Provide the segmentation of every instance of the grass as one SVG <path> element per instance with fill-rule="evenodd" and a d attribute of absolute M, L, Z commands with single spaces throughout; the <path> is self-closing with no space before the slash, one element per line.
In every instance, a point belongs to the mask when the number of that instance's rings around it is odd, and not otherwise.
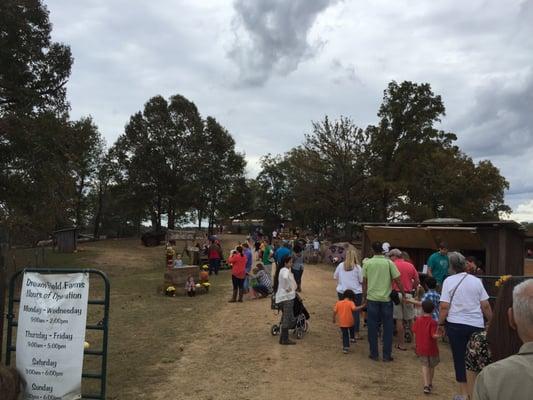
<path fill-rule="evenodd" d="M 93 268 L 101 270 L 108 275 L 111 286 L 109 329 L 107 399 L 141 398 L 139 393 L 149 393 L 149 387 L 155 389 L 158 383 L 164 376 L 172 373 L 174 364 L 180 359 L 183 350 L 203 329 L 208 320 L 214 297 L 221 298 L 226 294 L 230 284 L 227 279 L 212 279 L 213 287 L 208 295 L 200 295 L 192 299 L 183 295 L 182 288 L 177 288 L 179 296 L 172 298 L 163 296 L 160 290 L 163 284 L 163 276 L 165 269 L 165 247 L 146 248 L 137 240 L 109 240 L 86 244 L 80 245 L 78 253 L 67 254 L 55 253 L 47 250 L 45 254 L 45 267 L 56 268 Z M 104 293 L 102 279 L 96 276 L 90 278 L 90 298 L 102 298 Z M 102 348 L 102 335 L 100 331 L 87 331 L 86 339 L 93 350 Z M 103 306 L 89 305 L 88 324 L 95 324 L 103 318 Z M 100 365 L 100 357 L 85 356 L 84 372 L 98 372 Z M 98 380 L 83 379 L 83 392 L 99 393 Z M 18 259 L 22 261 L 23 257 L 19 250 Z"/>

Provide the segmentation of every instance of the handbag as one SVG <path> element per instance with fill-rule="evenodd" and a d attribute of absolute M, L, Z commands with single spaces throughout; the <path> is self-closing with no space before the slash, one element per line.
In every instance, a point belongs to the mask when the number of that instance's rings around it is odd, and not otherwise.
<path fill-rule="evenodd" d="M 399 305 L 401 302 L 399 294 L 399 292 L 391 289 L 390 298 L 395 305 Z M 391 280 L 391 286 L 394 279 L 392 278 L 392 274 L 390 271 L 390 267 L 389 269 Z"/>
<path fill-rule="evenodd" d="M 392 301 L 395 305 L 399 305 L 401 302 L 399 294 L 400 293 L 392 289 L 390 296 L 390 297 Z"/>

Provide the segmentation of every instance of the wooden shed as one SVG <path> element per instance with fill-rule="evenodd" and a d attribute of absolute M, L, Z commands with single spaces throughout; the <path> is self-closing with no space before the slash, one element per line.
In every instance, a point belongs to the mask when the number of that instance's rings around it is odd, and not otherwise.
<path fill-rule="evenodd" d="M 362 251 L 363 257 L 372 256 L 371 243 L 375 241 L 389 242 L 392 248 L 398 248 L 407 252 L 417 269 L 421 271 L 429 256 L 438 249 L 438 244 L 442 241 L 447 242 L 450 251 L 459 251 L 466 256 L 474 256 L 481 261 L 486 275 L 501 275 L 505 274 L 524 275 L 524 250 L 525 230 L 522 225 L 514 221 L 461 222 L 447 223 L 436 223 L 432 220 L 421 223 L 361 223 L 363 231 Z"/>
<path fill-rule="evenodd" d="M 54 244 L 57 248 L 58 252 L 65 253 L 71 253 L 77 250 L 77 236 L 78 230 L 75 226 L 70 228 L 67 228 L 59 230 L 53 232 L 54 238 Z"/>

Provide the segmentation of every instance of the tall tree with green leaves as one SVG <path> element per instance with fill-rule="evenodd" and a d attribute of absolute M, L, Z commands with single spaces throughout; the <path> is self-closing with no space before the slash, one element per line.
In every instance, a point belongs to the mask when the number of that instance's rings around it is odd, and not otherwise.
<path fill-rule="evenodd" d="M 68 104 L 66 100 L 66 84 L 70 75 L 71 66 L 73 62 L 70 49 L 67 45 L 51 41 L 51 25 L 47 8 L 40 0 L 3 0 L 0 4 L 0 116 L 13 112 L 19 115 L 44 111 L 63 112 L 68 111 Z"/>
<path fill-rule="evenodd" d="M 55 228 L 72 223 L 71 216 L 73 193 L 71 142 L 71 137 L 67 117 L 68 105 L 65 86 L 69 76 L 73 60 L 68 46 L 50 41 L 51 25 L 46 7 L 38 0 L 19 1 L 8 0 L 0 2 L 0 155 L 0 222 L 8 225 L 13 233 L 12 237 L 20 237 L 26 240 L 36 240 Z"/>
<path fill-rule="evenodd" d="M 276 227 L 282 220 L 291 217 L 290 212 L 286 206 L 289 196 L 290 189 L 289 172 L 289 166 L 285 156 L 279 155 L 274 156 L 268 154 L 260 158 L 261 170 L 256 179 L 259 196 L 258 204 L 260 212 L 263 216 L 268 226 Z"/>
<path fill-rule="evenodd" d="M 88 221 L 87 216 L 88 209 L 87 196 L 89 189 L 92 185 L 98 171 L 99 165 L 104 152 L 105 143 L 91 117 L 87 117 L 71 123 L 70 128 L 72 132 L 69 152 L 71 156 L 72 170 L 75 181 L 75 222 L 78 227 L 83 228 Z"/>
<path fill-rule="evenodd" d="M 212 117 L 207 117 L 205 123 L 198 155 L 200 162 L 196 170 L 196 188 L 200 190 L 199 199 L 196 203 L 201 215 L 205 215 L 208 220 L 208 228 L 211 233 L 216 224 L 221 218 L 230 216 L 237 209 L 227 199 L 235 197 L 246 190 L 246 183 L 244 175 L 244 171 L 246 164 L 244 156 L 236 151 L 234 139 L 226 129 Z"/>
<path fill-rule="evenodd" d="M 175 95 L 167 102 L 162 96 L 155 96 L 146 103 L 143 111 L 132 116 L 125 129 L 125 133 L 118 139 L 116 145 L 118 157 L 129 185 L 142 196 L 146 194 L 150 197 L 148 207 L 154 229 L 160 229 L 162 215 L 167 214 L 169 228 L 174 228 L 175 220 L 189 210 L 191 202 L 190 187 L 193 177 L 194 158 L 197 157 L 197 146 L 203 131 L 202 120 L 195 105 L 181 95 Z M 139 208 L 145 208 L 146 204 L 139 203 Z"/>
<path fill-rule="evenodd" d="M 396 204 L 398 200 L 405 192 L 409 177 L 406 173 L 407 166 L 414 164 L 423 167 L 417 160 L 423 155 L 437 148 L 450 146 L 457 136 L 438 129 L 435 126 L 445 114 L 445 108 L 440 96 L 433 93 L 429 84 L 421 84 L 405 81 L 399 84 L 393 80 L 384 92 L 383 102 L 378 113 L 380 120 L 377 126 L 370 125 L 366 130 L 370 140 L 368 150 L 369 165 L 371 169 L 373 194 L 376 207 L 376 219 L 386 221 L 395 218 L 397 210 Z"/>

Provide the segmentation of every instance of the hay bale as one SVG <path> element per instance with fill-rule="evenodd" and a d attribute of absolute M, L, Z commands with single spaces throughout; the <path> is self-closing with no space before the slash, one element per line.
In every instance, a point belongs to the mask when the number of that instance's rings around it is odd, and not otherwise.
<path fill-rule="evenodd" d="M 199 266 L 195 265 L 188 265 L 182 267 L 176 268 L 165 272 L 164 277 L 165 284 L 175 286 L 178 291 L 180 287 L 181 288 L 185 287 L 186 282 L 189 275 L 192 275 L 196 283 L 199 276 Z"/>

